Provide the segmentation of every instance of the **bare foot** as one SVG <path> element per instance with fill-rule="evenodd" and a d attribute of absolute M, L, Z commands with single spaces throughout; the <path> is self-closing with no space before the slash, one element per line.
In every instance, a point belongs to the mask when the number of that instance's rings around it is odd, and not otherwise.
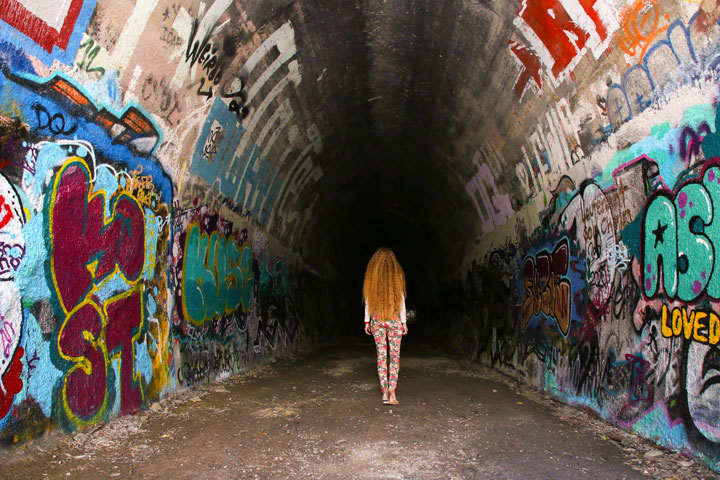
<path fill-rule="evenodd" d="M 394 389 L 388 389 L 388 400 L 387 404 L 393 405 L 397 405 L 399 403 L 396 397 Z"/>
<path fill-rule="evenodd" d="M 382 396 L 382 400 L 384 404 L 385 403 L 389 400 L 388 393 L 389 392 L 385 391 Z"/>

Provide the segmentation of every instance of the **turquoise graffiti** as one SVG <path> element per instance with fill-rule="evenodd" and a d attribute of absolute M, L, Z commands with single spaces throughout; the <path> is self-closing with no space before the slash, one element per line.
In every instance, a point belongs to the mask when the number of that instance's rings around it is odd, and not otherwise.
<path fill-rule="evenodd" d="M 660 283 L 668 298 L 690 302 L 705 294 L 713 298 L 720 298 L 720 256 L 716 255 L 715 245 L 720 246 L 720 167 L 716 164 L 706 168 L 700 180 L 687 183 L 678 190 L 674 198 L 667 192 L 661 192 L 648 204 L 643 221 L 644 250 L 643 273 L 643 291 L 648 298 L 660 293 Z"/>
<path fill-rule="evenodd" d="M 238 245 L 232 235 L 224 236 L 215 231 L 209 235 L 202 233 L 200 227 L 196 222 L 189 226 L 185 241 L 182 282 L 182 303 L 183 313 L 186 319 L 198 326 L 209 320 L 227 315 L 242 307 L 242 311 L 246 312 L 252 296 L 254 280 L 252 248 L 247 243 Z"/>

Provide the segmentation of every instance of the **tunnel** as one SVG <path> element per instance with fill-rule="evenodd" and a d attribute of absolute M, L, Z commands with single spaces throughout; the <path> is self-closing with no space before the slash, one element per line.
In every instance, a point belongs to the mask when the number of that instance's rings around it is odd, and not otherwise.
<path fill-rule="evenodd" d="M 51 432 L 71 434 L 142 412 L 164 400 L 331 342 L 372 342 L 363 335 L 363 276 L 370 257 L 380 246 L 394 250 L 407 278 L 408 345 L 429 345 L 523 385 L 719 471 L 720 465 L 720 353 L 720 258 L 713 245 L 720 242 L 720 138 L 718 134 L 720 3 L 714 0 L 55 0 L 3 0 L 0 9 L 0 442 L 10 450 Z"/>

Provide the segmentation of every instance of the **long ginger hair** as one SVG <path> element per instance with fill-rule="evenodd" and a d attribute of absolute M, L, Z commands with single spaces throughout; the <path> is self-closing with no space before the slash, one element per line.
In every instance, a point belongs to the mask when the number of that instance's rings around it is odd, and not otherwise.
<path fill-rule="evenodd" d="M 369 261 L 364 280 L 363 295 L 370 314 L 379 316 L 383 319 L 389 319 L 396 315 L 400 315 L 403 299 L 406 295 L 406 287 L 404 271 L 398 262 L 393 252 L 387 248 L 380 248 L 374 254 Z"/>

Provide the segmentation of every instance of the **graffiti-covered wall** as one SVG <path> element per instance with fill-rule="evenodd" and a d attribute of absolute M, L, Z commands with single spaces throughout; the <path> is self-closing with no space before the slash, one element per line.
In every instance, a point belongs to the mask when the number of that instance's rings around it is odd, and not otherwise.
<path fill-rule="evenodd" d="M 313 0 L 0 0 L 0 443 L 18 443 L 54 427 L 68 431 L 147 407 L 167 394 L 239 372 L 340 331 L 336 326 L 362 320 L 360 291 L 342 298 L 347 311 L 336 316 L 334 285 L 350 287 L 361 253 L 394 241 L 408 271 L 410 305 L 434 335 L 443 331 L 452 346 L 572 403 L 592 408 L 610 421 L 720 467 L 720 237 L 720 4 L 715 0 L 403 0 L 348 2 Z"/>
<path fill-rule="evenodd" d="M 0 5 L 0 372 L 0 443 L 18 443 L 54 427 L 69 431 L 119 415 L 137 412 L 171 392 L 229 376 L 326 336 L 334 304 L 329 284 L 305 263 L 291 242 L 304 221 L 294 200 L 306 183 L 323 176 L 311 153 L 322 148 L 318 128 L 296 120 L 292 113 L 302 108 L 293 87 L 301 81 L 293 25 L 280 17 L 257 29 L 231 1 L 200 2 L 138 1 L 123 6 L 92 0 L 36 2 L 17 0 Z M 227 38 L 236 37 L 234 48 L 217 49 Z"/>
<path fill-rule="evenodd" d="M 700 458 L 716 469 L 720 468 L 720 301 L 720 143 L 718 9 L 713 0 L 698 3 L 639 0 L 632 2 L 591 1 L 583 2 L 526 0 L 517 14 L 513 37 L 508 46 L 520 69 L 513 93 L 524 108 L 542 113 L 523 122 L 529 127 L 517 136 L 519 143 L 503 144 L 506 159 L 514 158 L 515 188 L 496 182 L 488 169 L 481 169 L 466 187 L 477 206 L 482 230 L 488 234 L 467 260 L 464 270 L 445 286 L 441 307 L 454 315 L 449 341 L 463 353 L 491 364 L 569 403 L 589 407 L 617 425 Z M 479 147 L 477 156 L 493 156 L 493 141 Z"/>

